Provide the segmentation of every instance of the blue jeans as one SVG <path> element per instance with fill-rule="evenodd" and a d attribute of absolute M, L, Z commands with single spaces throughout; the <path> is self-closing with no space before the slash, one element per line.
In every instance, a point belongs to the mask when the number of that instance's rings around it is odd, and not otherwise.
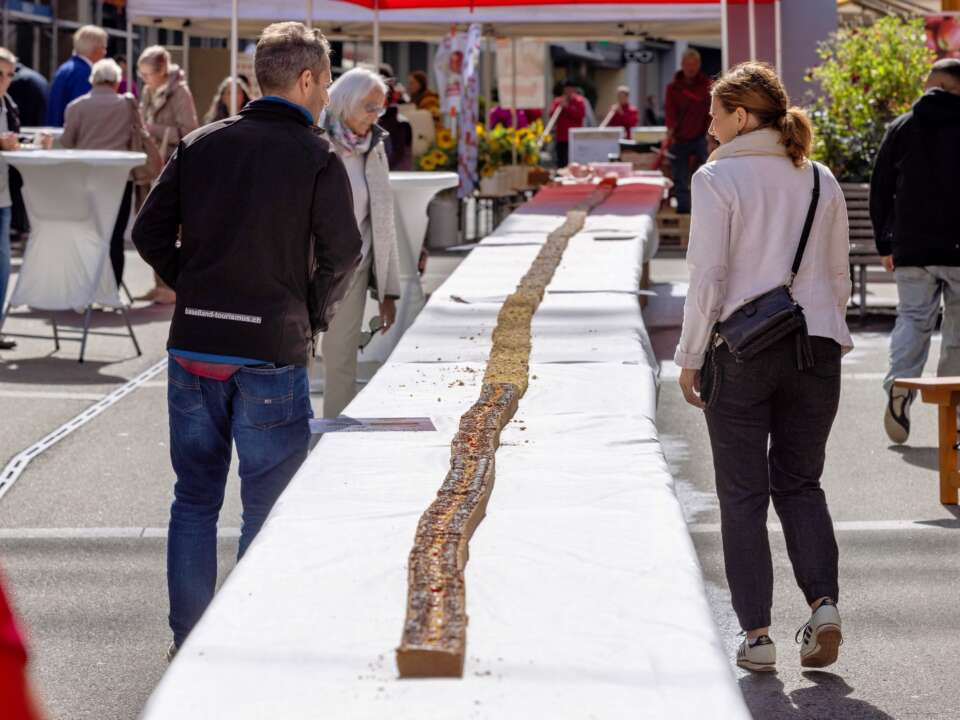
<path fill-rule="evenodd" d="M 691 210 L 691 194 L 690 185 L 691 181 L 690 158 L 695 156 L 698 166 L 707 161 L 707 147 L 706 136 L 691 141 L 674 143 L 670 146 L 669 150 L 674 157 L 671 162 L 673 174 L 674 190 L 677 200 L 677 212 L 683 214 L 689 214 Z"/>
<path fill-rule="evenodd" d="M 0 208 L 0 319 L 2 319 L 4 311 L 6 307 L 6 298 L 10 275 L 11 275 L 11 248 L 10 235 L 12 211 L 11 207 Z"/>
<path fill-rule="evenodd" d="M 883 383 L 884 389 L 888 393 L 896 378 L 909 378 L 921 376 L 928 357 L 931 337 L 935 330 L 942 299 L 943 303 L 942 340 L 937 376 L 960 376 L 960 267 L 940 266 L 921 267 L 897 267 L 894 272 L 898 293 L 897 317 L 890 343 L 890 370 Z"/>
<path fill-rule="evenodd" d="M 231 440 L 236 444 L 241 482 L 242 525 L 238 559 L 243 556 L 276 501 L 306 457 L 310 438 L 309 420 L 313 415 L 310 401 L 308 376 L 306 368 L 261 366 L 241 369 L 226 382 L 196 376 L 183 369 L 171 356 L 168 361 L 168 399 L 172 464 L 176 476 L 168 539 L 168 587 L 170 599 L 170 625 L 179 648 L 214 596 L 217 576 L 217 523 L 231 459 Z"/>

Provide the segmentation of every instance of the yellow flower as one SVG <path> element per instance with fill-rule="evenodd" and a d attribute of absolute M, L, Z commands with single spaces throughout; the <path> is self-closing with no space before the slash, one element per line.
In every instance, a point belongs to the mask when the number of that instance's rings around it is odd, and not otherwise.
<path fill-rule="evenodd" d="M 448 161 L 448 155 L 440 150 L 439 149 L 435 149 L 427 155 L 433 160 L 435 164 L 442 164 Z"/>
<path fill-rule="evenodd" d="M 476 133 L 478 138 L 484 138 L 486 130 L 483 124 L 478 123 L 476 126 Z"/>
<path fill-rule="evenodd" d="M 442 128 L 437 132 L 436 141 L 437 146 L 442 149 L 451 149 L 455 143 L 451 132 L 447 128 Z"/>
<path fill-rule="evenodd" d="M 433 158 L 428 155 L 420 158 L 419 163 L 420 168 L 425 171 L 431 171 L 435 170 L 437 165 Z"/>

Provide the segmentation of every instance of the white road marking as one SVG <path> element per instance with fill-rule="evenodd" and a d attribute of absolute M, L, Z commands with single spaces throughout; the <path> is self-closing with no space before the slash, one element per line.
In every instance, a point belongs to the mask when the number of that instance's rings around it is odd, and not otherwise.
<path fill-rule="evenodd" d="M 31 446 L 17 454 L 7 465 L 0 474 L 0 500 L 9 491 L 31 461 L 58 442 L 96 417 L 114 404 L 158 375 L 166 368 L 168 360 L 164 358 L 134 378 L 103 397 L 75 417 L 65 423 Z"/>
<path fill-rule="evenodd" d="M 77 400 L 82 401 L 98 401 L 104 397 L 104 393 L 96 393 L 44 391 L 18 390 L 0 390 L 0 398 L 23 399 Z"/>
<path fill-rule="evenodd" d="M 906 520 L 845 521 L 834 522 L 834 529 L 839 532 L 899 531 L 927 530 L 946 529 L 960 529 L 960 519 L 954 518 L 942 518 L 942 519 L 918 521 Z M 692 534 L 708 534 L 720 532 L 720 523 L 696 523 L 688 525 L 688 531 Z M 771 523 L 767 525 L 769 532 L 783 533 L 781 524 Z"/>
<path fill-rule="evenodd" d="M 0 540 L 42 540 L 46 539 L 65 540 L 120 539 L 150 539 L 167 537 L 167 528 L 135 527 L 82 527 L 80 528 L 0 528 Z M 240 538 L 240 528 L 224 527 L 218 530 L 218 538 Z"/>

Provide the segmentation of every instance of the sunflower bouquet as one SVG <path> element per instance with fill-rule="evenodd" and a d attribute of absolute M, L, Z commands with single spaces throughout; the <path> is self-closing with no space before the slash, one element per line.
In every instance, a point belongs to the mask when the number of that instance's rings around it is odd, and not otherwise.
<path fill-rule="evenodd" d="M 416 162 L 417 168 L 424 171 L 449 170 L 457 170 L 457 143 L 451 131 L 446 128 L 440 128 L 437 132 L 434 142 L 426 152 L 417 157 Z"/>
<path fill-rule="evenodd" d="M 488 131 L 481 125 L 477 125 L 478 149 L 478 164 L 480 176 L 485 178 L 492 177 L 500 167 L 512 164 L 515 151 L 518 164 L 537 167 L 540 163 L 540 147 L 551 140 L 550 136 L 541 137 L 544 128 L 542 120 L 538 119 L 529 126 L 521 129 L 507 128 L 500 124 Z"/>

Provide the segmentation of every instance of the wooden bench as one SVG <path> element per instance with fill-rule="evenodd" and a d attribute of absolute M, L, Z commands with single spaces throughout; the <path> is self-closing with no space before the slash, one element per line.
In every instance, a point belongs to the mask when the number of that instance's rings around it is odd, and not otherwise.
<path fill-rule="evenodd" d="M 958 488 L 960 488 L 960 471 L 958 471 L 957 432 L 957 409 L 960 404 L 960 377 L 939 377 L 933 378 L 899 379 L 895 381 L 895 387 L 919 391 L 923 402 L 937 405 L 939 412 L 939 450 L 940 500 L 943 505 L 958 505 Z"/>
<path fill-rule="evenodd" d="M 870 185 L 866 183 L 840 183 L 847 205 L 850 244 L 849 259 L 853 294 L 858 297 L 859 319 L 864 322 L 867 311 L 867 275 L 869 266 L 882 266 L 881 256 L 877 252 L 869 208 Z"/>

